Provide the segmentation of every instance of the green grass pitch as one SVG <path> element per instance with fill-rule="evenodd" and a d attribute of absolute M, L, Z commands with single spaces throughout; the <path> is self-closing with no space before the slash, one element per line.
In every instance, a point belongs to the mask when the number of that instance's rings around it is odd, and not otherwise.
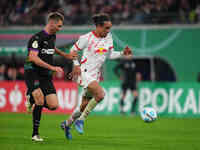
<path fill-rule="evenodd" d="M 73 140 L 69 141 L 65 139 L 64 132 L 60 128 L 60 122 L 66 118 L 67 115 L 43 114 L 41 122 L 40 134 L 44 139 L 45 141 L 40 143 L 31 141 L 32 122 L 31 115 L 27 114 L 5 113 L 0 113 L 0 149 L 3 150 L 200 150 L 200 141 L 199 137 L 200 131 L 200 119 L 196 118 L 177 119 L 171 118 L 160 118 L 156 121 L 152 123 L 144 123 L 139 117 L 117 116 L 96 116 L 90 115 L 85 123 L 84 135 L 79 135 L 74 129 L 72 130 Z"/>

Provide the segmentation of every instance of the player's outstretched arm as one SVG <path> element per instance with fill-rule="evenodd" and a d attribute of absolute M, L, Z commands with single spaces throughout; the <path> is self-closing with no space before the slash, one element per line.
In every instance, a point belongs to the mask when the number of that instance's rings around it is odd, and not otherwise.
<path fill-rule="evenodd" d="M 71 60 L 77 59 L 78 55 L 77 52 L 73 51 L 72 51 L 69 53 L 68 54 L 62 51 L 55 47 L 55 50 L 56 54 L 57 54 L 66 58 L 67 59 L 73 59 Z"/>
<path fill-rule="evenodd" d="M 81 70 L 79 65 L 75 65 L 73 68 L 72 72 L 68 75 L 69 78 L 73 80 L 77 80 L 78 76 L 81 75 Z"/>
<path fill-rule="evenodd" d="M 59 72 L 63 72 L 63 69 L 61 67 L 53 66 L 45 62 L 38 57 L 38 52 L 34 51 L 30 51 L 28 58 L 28 60 L 32 62 L 41 67 L 46 68 L 53 71 Z"/>
<path fill-rule="evenodd" d="M 127 46 L 126 46 L 123 51 L 115 51 L 112 49 L 111 48 L 110 53 L 108 57 L 110 59 L 114 59 L 121 58 L 123 56 L 132 56 L 132 50 Z"/>
<path fill-rule="evenodd" d="M 87 36 L 83 35 L 84 36 L 80 36 L 78 41 L 74 44 L 70 50 L 70 52 L 74 52 L 74 51 L 78 53 L 78 51 L 84 50 L 84 48 L 86 48 L 88 44 L 88 40 Z M 78 55 L 77 58 L 73 60 L 73 62 L 74 66 L 72 71 L 69 75 L 69 77 L 73 79 L 74 80 L 78 79 L 77 78 L 81 73 L 80 64 L 78 60 Z"/>

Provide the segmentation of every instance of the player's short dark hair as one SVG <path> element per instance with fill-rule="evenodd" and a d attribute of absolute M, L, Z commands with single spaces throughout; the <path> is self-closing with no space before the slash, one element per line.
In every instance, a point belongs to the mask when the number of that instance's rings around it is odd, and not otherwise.
<path fill-rule="evenodd" d="M 61 13 L 57 12 L 52 12 L 50 13 L 49 13 L 48 17 L 48 21 L 51 20 L 60 21 L 58 20 L 64 21 L 64 17 Z"/>
<path fill-rule="evenodd" d="M 92 19 L 94 23 L 96 26 L 99 25 L 104 25 L 104 22 L 107 21 L 111 21 L 109 15 L 105 13 L 101 13 L 93 15 Z"/>

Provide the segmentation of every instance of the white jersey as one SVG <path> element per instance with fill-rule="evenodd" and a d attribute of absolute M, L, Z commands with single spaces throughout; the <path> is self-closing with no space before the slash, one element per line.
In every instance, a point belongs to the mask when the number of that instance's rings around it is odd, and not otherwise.
<path fill-rule="evenodd" d="M 100 69 L 104 63 L 107 57 L 108 58 L 117 58 L 121 56 L 121 53 L 119 52 L 114 52 L 113 41 L 111 33 L 108 33 L 106 37 L 102 38 L 97 37 L 94 32 L 95 31 L 93 31 L 81 36 L 80 36 L 79 40 L 74 44 L 71 50 L 72 51 L 76 51 L 83 50 L 83 53 L 80 64 L 81 64 L 81 73 L 82 79 L 79 79 L 80 81 L 81 82 L 86 79 L 83 79 L 84 74 L 86 74 L 88 79 L 88 75 L 89 77 L 89 82 L 93 81 L 94 80 L 99 81 L 100 73 Z M 84 86 L 88 87 L 86 86 L 90 83 L 88 83 Z"/>

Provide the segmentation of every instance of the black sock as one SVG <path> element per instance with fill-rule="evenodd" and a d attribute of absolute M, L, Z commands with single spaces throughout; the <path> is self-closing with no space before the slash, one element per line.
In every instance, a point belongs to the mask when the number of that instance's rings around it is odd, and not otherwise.
<path fill-rule="evenodd" d="M 123 112 L 124 102 L 124 100 L 122 98 L 120 101 L 120 111 Z"/>
<path fill-rule="evenodd" d="M 135 113 L 134 112 L 136 111 L 135 108 L 137 104 L 138 98 L 136 98 L 138 97 L 134 98 L 133 103 L 132 101 L 131 112 Z"/>
<path fill-rule="evenodd" d="M 35 105 L 32 115 L 33 115 L 33 131 L 32 136 L 37 135 L 39 135 L 39 128 L 41 116 L 43 106 L 41 106 Z"/>
<path fill-rule="evenodd" d="M 29 101 L 32 106 L 35 102 L 33 97 L 31 93 L 30 95 L 30 97 Z"/>

